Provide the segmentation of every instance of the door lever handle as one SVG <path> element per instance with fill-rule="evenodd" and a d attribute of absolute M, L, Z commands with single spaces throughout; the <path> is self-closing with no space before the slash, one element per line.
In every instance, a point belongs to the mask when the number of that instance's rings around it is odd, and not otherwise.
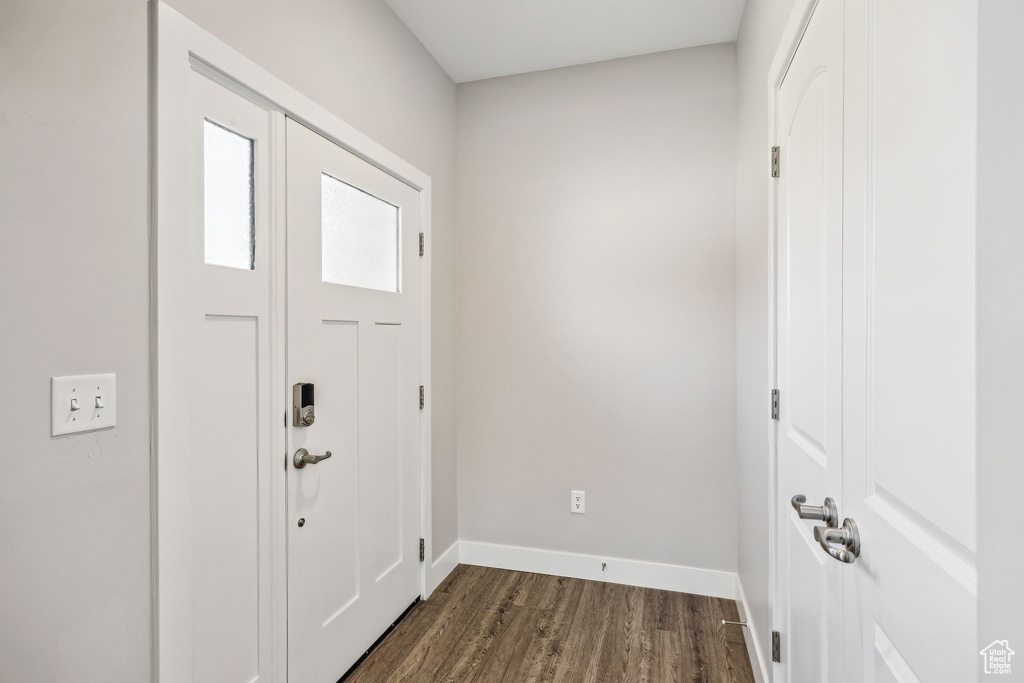
<path fill-rule="evenodd" d="M 846 517 L 841 528 L 831 528 L 818 526 L 814 527 L 813 534 L 814 538 L 827 553 L 835 559 L 843 563 L 852 564 L 859 555 L 860 551 L 860 541 L 858 528 L 854 520 Z M 834 544 L 841 544 L 843 548 L 837 548 Z"/>
<path fill-rule="evenodd" d="M 792 497 L 791 502 L 792 507 L 797 511 L 799 518 L 821 521 L 824 521 L 828 528 L 838 528 L 838 509 L 834 500 L 830 497 L 825 498 L 823 505 L 819 506 L 806 505 L 806 497 L 802 494 L 798 494 Z"/>
<path fill-rule="evenodd" d="M 306 448 L 300 448 L 295 452 L 293 460 L 294 467 L 297 469 L 302 469 L 308 464 L 316 464 L 333 456 L 329 450 L 324 455 L 311 455 Z"/>

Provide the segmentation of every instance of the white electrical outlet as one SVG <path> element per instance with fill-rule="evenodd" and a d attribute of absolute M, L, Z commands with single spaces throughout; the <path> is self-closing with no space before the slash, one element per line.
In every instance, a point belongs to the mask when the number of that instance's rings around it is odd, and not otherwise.
<path fill-rule="evenodd" d="M 585 491 L 573 490 L 571 492 L 570 512 L 576 514 L 585 514 Z"/>
<path fill-rule="evenodd" d="M 116 379 L 113 373 L 104 374 L 71 376 L 56 376 L 51 378 L 51 435 L 55 436 L 72 433 L 108 428 L 116 426 Z"/>

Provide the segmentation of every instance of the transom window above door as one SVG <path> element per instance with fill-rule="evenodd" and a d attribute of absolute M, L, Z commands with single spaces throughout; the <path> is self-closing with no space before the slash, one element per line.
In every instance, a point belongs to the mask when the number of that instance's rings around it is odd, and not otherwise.
<path fill-rule="evenodd" d="M 399 207 L 382 200 L 326 173 L 322 173 L 322 282 L 393 292 L 401 292 L 401 231 Z"/>

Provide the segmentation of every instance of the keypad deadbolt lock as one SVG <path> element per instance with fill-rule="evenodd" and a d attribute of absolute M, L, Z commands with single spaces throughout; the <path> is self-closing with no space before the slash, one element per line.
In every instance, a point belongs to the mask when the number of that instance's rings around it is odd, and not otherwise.
<path fill-rule="evenodd" d="M 293 426 L 298 427 L 307 427 L 313 424 L 315 420 L 314 401 L 314 385 L 311 383 L 296 383 L 293 387 Z"/>

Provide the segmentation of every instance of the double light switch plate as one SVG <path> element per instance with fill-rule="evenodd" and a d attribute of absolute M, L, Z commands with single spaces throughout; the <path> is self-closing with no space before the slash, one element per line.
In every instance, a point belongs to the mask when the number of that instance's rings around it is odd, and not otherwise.
<path fill-rule="evenodd" d="M 116 390 L 115 373 L 71 376 L 56 376 L 51 378 L 51 436 L 109 428 L 116 425 Z"/>

